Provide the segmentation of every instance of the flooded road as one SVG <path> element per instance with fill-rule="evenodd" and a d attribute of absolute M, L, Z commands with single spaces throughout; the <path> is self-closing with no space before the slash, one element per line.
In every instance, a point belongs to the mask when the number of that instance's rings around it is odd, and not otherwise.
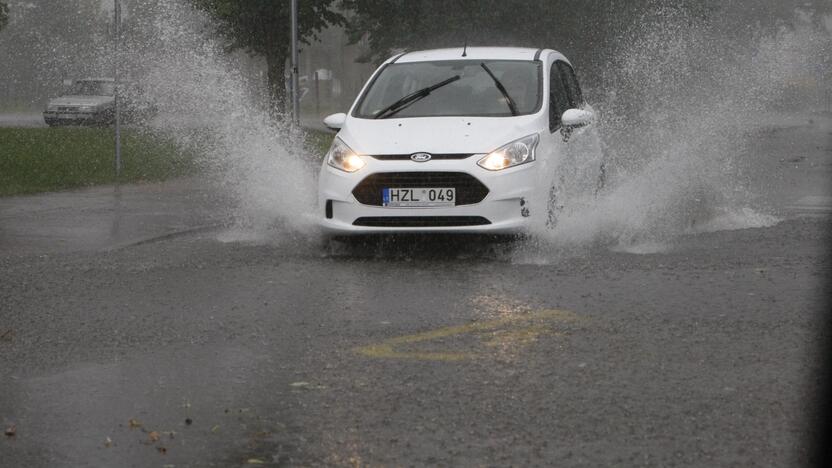
<path fill-rule="evenodd" d="M 108 252 L 2 258 L 3 338 L 0 342 L 3 388 L 0 410 L 6 424 L 16 423 L 17 435 L 0 441 L 4 459 L 13 466 L 114 466 L 129 460 L 138 466 L 238 466 L 257 459 L 272 465 L 533 464 L 556 459 L 566 466 L 767 463 L 785 465 L 805 460 L 814 379 L 821 362 L 814 352 L 828 290 L 830 225 L 827 218 L 799 218 L 766 228 L 697 235 L 679 241 L 671 253 L 640 255 L 602 251 L 548 265 L 517 265 L 457 242 L 416 246 L 407 258 L 388 259 L 371 251 L 330 258 L 309 247 L 223 243 L 204 235 L 175 239 Z"/>
<path fill-rule="evenodd" d="M 195 181 L 125 187 L 117 199 L 110 188 L 0 199 L 0 423 L 16 432 L 0 439 L 0 456 L 6 466 L 175 466 L 536 465 L 558 460 L 560 466 L 647 465 L 796 465 L 807 461 L 821 361 L 816 351 L 828 306 L 832 145 L 828 128 L 806 116 L 793 125 L 779 124 L 762 132 L 748 184 L 766 186 L 774 222 L 751 229 L 714 217 L 711 226 L 671 238 L 660 246 L 597 244 L 543 255 L 533 240 L 494 244 L 480 238 L 420 238 L 372 240 L 322 249 L 315 236 L 289 235 L 277 227 L 256 234 L 225 226 L 219 199 Z"/>

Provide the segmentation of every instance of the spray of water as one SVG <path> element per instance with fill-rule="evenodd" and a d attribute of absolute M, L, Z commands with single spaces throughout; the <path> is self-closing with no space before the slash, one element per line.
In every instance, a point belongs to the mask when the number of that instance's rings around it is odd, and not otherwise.
<path fill-rule="evenodd" d="M 596 195 L 591 184 L 583 184 L 582 190 L 568 192 L 554 229 L 538 227 L 536 234 L 552 250 L 599 244 L 636 252 L 653 252 L 665 248 L 674 237 L 693 232 L 766 226 L 778 222 L 747 188 L 744 170 L 753 161 L 746 150 L 753 131 L 760 126 L 760 119 L 783 105 L 784 93 L 793 83 L 813 76 L 832 51 L 830 34 L 799 11 L 796 26 L 732 43 L 725 25 L 692 16 L 679 7 L 655 7 L 622 36 L 616 61 L 610 65 L 602 88 L 590 93 L 600 117 L 598 129 L 606 163 L 606 187 Z M 584 161 L 595 161 L 591 154 L 568 163 L 590 171 Z M 812 105 L 811 98 L 799 105 Z"/>
<path fill-rule="evenodd" d="M 146 20 L 127 38 L 125 61 L 145 86 L 146 98 L 156 106 L 157 117 L 150 121 L 147 130 L 170 137 L 182 147 L 199 153 L 199 161 L 214 186 L 228 201 L 228 218 L 234 226 L 233 232 L 223 234 L 224 239 L 261 239 L 273 236 L 277 230 L 281 236 L 312 230 L 316 192 L 311 161 L 304 149 L 302 134 L 287 124 L 287 118 L 275 117 L 269 108 L 265 84 L 246 75 L 240 68 L 240 61 L 226 53 L 212 21 L 183 2 L 143 0 L 139 9 Z"/>

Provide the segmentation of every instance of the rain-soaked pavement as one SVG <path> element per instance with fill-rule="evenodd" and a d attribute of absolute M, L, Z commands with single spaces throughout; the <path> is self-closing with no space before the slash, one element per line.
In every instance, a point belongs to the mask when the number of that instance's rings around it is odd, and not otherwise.
<path fill-rule="evenodd" d="M 259 465 L 578 466 L 784 466 L 805 463 L 816 416 L 812 409 L 822 362 L 817 352 L 829 294 L 832 137 L 812 130 L 813 139 L 789 129 L 770 132 L 757 171 L 776 171 L 768 191 L 779 194 L 774 209 L 784 221 L 769 227 L 701 233 L 678 237 L 662 252 L 638 255 L 598 246 L 538 261 L 529 242 L 491 244 L 477 238 L 417 238 L 373 241 L 323 250 L 313 238 L 270 236 L 259 240 L 224 226 L 218 199 L 196 181 L 125 187 L 115 196 L 112 187 L 0 200 L 0 424 L 16 431 L 0 439 L 0 466 L 255 466 Z"/>

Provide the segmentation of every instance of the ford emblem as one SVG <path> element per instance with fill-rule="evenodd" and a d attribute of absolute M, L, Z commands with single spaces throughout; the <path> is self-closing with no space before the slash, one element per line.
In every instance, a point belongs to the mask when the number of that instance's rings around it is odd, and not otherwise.
<path fill-rule="evenodd" d="M 423 153 L 415 153 L 410 156 L 410 159 L 415 162 L 425 162 L 430 161 L 432 157 L 431 154 L 422 152 Z"/>

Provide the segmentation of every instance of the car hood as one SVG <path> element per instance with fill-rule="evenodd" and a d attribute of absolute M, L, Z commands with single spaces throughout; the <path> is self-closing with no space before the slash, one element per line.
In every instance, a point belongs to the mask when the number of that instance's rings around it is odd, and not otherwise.
<path fill-rule="evenodd" d="M 451 153 L 469 154 L 488 153 L 511 141 L 539 131 L 539 116 L 531 115 L 527 116 L 496 118 L 468 117 L 441 117 L 390 119 L 361 119 L 349 117 L 338 136 L 358 154 L 410 154 L 418 152 L 426 152 L 434 154 Z"/>
<path fill-rule="evenodd" d="M 98 106 L 114 102 L 114 96 L 80 96 L 63 96 L 49 100 L 49 105 L 70 106 Z"/>

